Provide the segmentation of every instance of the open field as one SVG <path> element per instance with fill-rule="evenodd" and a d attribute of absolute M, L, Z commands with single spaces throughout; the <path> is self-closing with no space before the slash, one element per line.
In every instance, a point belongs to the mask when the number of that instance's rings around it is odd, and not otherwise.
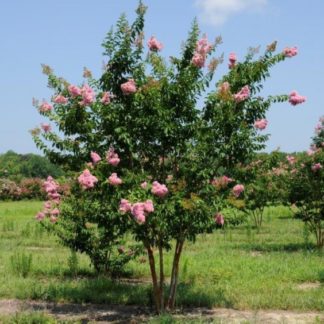
<path fill-rule="evenodd" d="M 287 310 L 309 312 L 324 312 L 324 253 L 316 250 L 312 238 L 305 233 L 302 222 L 292 218 L 290 210 L 283 207 L 267 209 L 263 229 L 258 233 L 249 225 L 241 225 L 225 232 L 219 231 L 213 234 L 201 236 L 195 244 L 187 243 L 183 255 L 178 296 L 178 307 L 230 308 L 240 310 Z M 131 263 L 127 268 L 127 278 L 113 281 L 103 276 L 98 276 L 90 266 L 86 256 L 78 255 L 77 271 L 71 263 L 70 251 L 63 247 L 34 220 L 34 216 L 41 206 L 41 202 L 1 202 L 0 210 L 0 299 L 35 300 L 40 302 L 87 303 L 99 304 L 151 306 L 148 264 L 141 258 Z M 22 255 L 31 259 L 30 268 L 21 264 Z M 172 258 L 168 258 L 168 269 Z M 25 268 L 25 278 L 21 275 Z"/>

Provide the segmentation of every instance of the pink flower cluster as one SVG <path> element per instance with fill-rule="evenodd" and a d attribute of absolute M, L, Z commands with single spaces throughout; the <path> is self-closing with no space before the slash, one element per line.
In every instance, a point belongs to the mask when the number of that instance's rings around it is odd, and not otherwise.
<path fill-rule="evenodd" d="M 248 85 L 247 85 L 243 87 L 238 93 L 234 94 L 234 100 L 238 103 L 243 101 L 249 98 L 250 94 L 250 90 Z"/>
<path fill-rule="evenodd" d="M 229 63 L 228 67 L 231 69 L 235 66 L 237 61 L 237 57 L 235 53 L 230 53 L 229 58 Z"/>
<path fill-rule="evenodd" d="M 154 181 L 152 184 L 152 188 L 151 190 L 152 194 L 153 194 L 161 198 L 163 198 L 168 193 L 168 189 L 165 184 L 161 184 L 157 181 Z"/>
<path fill-rule="evenodd" d="M 81 95 L 81 89 L 78 87 L 74 85 L 70 85 L 69 87 L 68 85 L 68 90 L 70 95 L 71 95 L 72 98 L 74 98 Z"/>
<path fill-rule="evenodd" d="M 51 130 L 51 125 L 46 123 L 42 123 L 41 125 L 41 129 L 46 133 L 50 132 Z"/>
<path fill-rule="evenodd" d="M 244 190 L 244 188 L 245 190 L 244 185 L 240 184 L 238 184 L 234 186 L 232 191 L 233 191 L 234 196 L 238 198 Z"/>
<path fill-rule="evenodd" d="M 118 185 L 122 184 L 122 179 L 120 179 L 117 175 L 117 173 L 112 173 L 110 177 L 109 176 L 108 181 L 111 185 L 115 186 L 119 186 Z"/>
<path fill-rule="evenodd" d="M 292 165 L 296 163 L 296 158 L 294 156 L 288 155 L 287 154 L 286 158 L 288 162 L 288 163 Z"/>
<path fill-rule="evenodd" d="M 283 54 L 287 57 L 292 57 L 297 55 L 298 54 L 298 50 L 297 47 L 293 47 L 291 48 L 287 47 L 283 50 Z"/>
<path fill-rule="evenodd" d="M 47 112 L 52 110 L 53 108 L 53 106 L 45 101 L 40 105 L 39 110 L 41 112 Z"/>
<path fill-rule="evenodd" d="M 228 177 L 225 175 L 218 178 L 213 179 L 211 183 L 217 188 L 220 189 L 225 188 L 229 185 L 228 184 L 234 181 L 233 179 Z"/>
<path fill-rule="evenodd" d="M 144 202 L 139 202 L 132 204 L 127 200 L 126 199 L 122 199 L 119 206 L 119 211 L 122 213 L 132 212 L 131 213 L 139 224 L 141 224 L 145 223 L 147 214 L 154 212 L 154 206 L 152 201 L 151 200 L 147 200 Z"/>
<path fill-rule="evenodd" d="M 146 189 L 148 184 L 147 183 L 145 180 L 144 182 L 142 182 L 140 186 L 141 186 L 142 189 Z"/>
<path fill-rule="evenodd" d="M 94 164 L 95 164 L 101 161 L 101 157 L 95 152 L 91 152 L 91 158 Z"/>
<path fill-rule="evenodd" d="M 133 79 L 129 79 L 128 81 L 120 85 L 122 91 L 124 95 L 129 95 L 135 93 L 137 90 L 135 82 Z"/>
<path fill-rule="evenodd" d="M 313 172 L 315 172 L 321 169 L 322 169 L 322 167 L 321 163 L 317 163 L 313 165 L 311 169 L 312 169 Z"/>
<path fill-rule="evenodd" d="M 55 203 L 59 203 L 60 201 L 60 195 L 58 192 L 59 187 L 58 183 L 54 181 L 54 179 L 50 176 L 49 175 L 46 181 L 44 181 L 44 188 L 49 198 L 55 202 Z"/>
<path fill-rule="evenodd" d="M 60 95 L 60 94 L 56 96 L 53 101 L 55 102 L 53 103 L 62 104 L 66 104 L 68 101 L 68 99 L 62 95 Z"/>
<path fill-rule="evenodd" d="M 299 95 L 297 92 L 298 91 L 292 91 L 289 95 L 289 101 L 292 105 L 296 106 L 294 105 L 300 104 L 306 101 L 306 97 L 304 96 Z"/>
<path fill-rule="evenodd" d="M 78 178 L 78 182 L 79 182 L 83 189 L 88 189 L 93 188 L 98 181 L 98 179 L 94 176 L 91 173 L 88 169 L 85 169 L 82 173 Z"/>
<path fill-rule="evenodd" d="M 267 126 L 268 122 L 266 119 L 259 119 L 261 120 L 256 120 L 254 124 L 254 127 L 260 130 L 264 130 Z"/>
<path fill-rule="evenodd" d="M 60 214 L 60 210 L 56 207 L 59 205 L 60 201 L 60 195 L 58 192 L 59 186 L 50 175 L 45 182 L 44 180 L 44 188 L 47 193 L 47 195 L 50 200 L 45 202 L 44 205 L 44 209 L 36 214 L 35 218 L 39 221 L 41 221 L 47 216 L 49 216 L 50 222 L 55 223 L 57 222 L 58 215 Z"/>
<path fill-rule="evenodd" d="M 162 50 L 163 46 L 163 44 L 157 40 L 154 36 L 151 36 L 151 37 L 148 42 L 148 46 L 151 51 L 158 51 Z"/>
<path fill-rule="evenodd" d="M 206 57 L 208 53 L 212 50 L 212 46 L 208 41 L 206 36 L 205 36 L 197 42 L 195 51 L 191 63 L 192 61 L 192 64 L 199 68 L 201 68 L 205 66 Z"/>
<path fill-rule="evenodd" d="M 106 154 L 106 159 L 108 163 L 114 166 L 116 166 L 120 163 L 120 159 L 117 153 L 116 154 L 113 148 L 110 148 Z"/>
<path fill-rule="evenodd" d="M 224 217 L 221 213 L 217 213 L 214 217 L 216 224 L 222 226 L 224 225 Z"/>
<path fill-rule="evenodd" d="M 90 87 L 88 86 L 90 85 L 85 84 L 81 89 L 82 101 L 81 101 L 78 103 L 82 106 L 86 106 L 89 105 L 93 102 L 95 98 L 95 94 L 94 90 Z"/>

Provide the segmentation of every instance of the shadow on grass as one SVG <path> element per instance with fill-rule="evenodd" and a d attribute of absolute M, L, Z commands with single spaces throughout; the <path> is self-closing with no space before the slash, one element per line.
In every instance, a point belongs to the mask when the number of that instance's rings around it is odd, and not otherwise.
<path fill-rule="evenodd" d="M 142 306 L 153 308 L 152 288 L 150 283 L 146 282 L 141 282 L 127 283 L 115 281 L 103 277 L 99 277 L 95 279 L 84 279 L 66 280 L 47 284 L 43 282 L 36 283 L 33 281 L 30 286 L 17 286 L 15 297 L 24 300 L 29 299 L 50 302 L 76 303 L 80 304 L 84 303 L 114 305 L 133 305 Z M 216 306 L 229 307 L 233 307 L 233 302 L 226 298 L 224 291 L 220 289 L 206 290 L 199 286 L 194 284 L 180 283 L 178 287 L 177 296 L 177 307 L 212 307 Z"/>
<path fill-rule="evenodd" d="M 324 285 L 324 269 L 322 270 L 321 270 L 318 272 L 319 280 L 322 285 Z"/>
<path fill-rule="evenodd" d="M 232 247 L 235 249 L 238 249 L 247 251 L 270 252 L 288 252 L 309 251 L 321 253 L 317 249 L 315 244 L 309 243 L 290 243 L 286 244 L 270 243 L 243 243 Z"/>

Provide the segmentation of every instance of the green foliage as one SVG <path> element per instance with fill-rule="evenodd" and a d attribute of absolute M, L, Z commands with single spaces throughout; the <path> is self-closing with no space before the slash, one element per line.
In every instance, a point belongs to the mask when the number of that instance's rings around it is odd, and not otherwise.
<path fill-rule="evenodd" d="M 32 254 L 18 253 L 14 253 L 11 257 L 10 259 L 11 263 L 11 267 L 13 271 L 24 278 L 26 278 L 30 272 L 32 267 Z"/>
<path fill-rule="evenodd" d="M 55 177 L 59 177 L 63 175 L 62 170 L 57 166 L 49 162 L 47 158 L 34 154 L 18 154 L 12 151 L 8 151 L 7 153 L 0 155 L 0 178 L 4 177 L 19 183 L 23 178 L 40 178 L 45 179 L 49 174 Z"/>

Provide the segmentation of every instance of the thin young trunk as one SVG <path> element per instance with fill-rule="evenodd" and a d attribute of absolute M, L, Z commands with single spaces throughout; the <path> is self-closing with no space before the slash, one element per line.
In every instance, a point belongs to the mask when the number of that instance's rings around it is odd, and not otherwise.
<path fill-rule="evenodd" d="M 159 289 L 160 297 L 159 295 L 160 303 L 160 310 L 163 314 L 164 310 L 164 272 L 164 264 L 163 255 L 163 249 L 161 245 L 159 245 L 159 257 L 160 275 L 160 285 Z"/>
<path fill-rule="evenodd" d="M 152 280 L 153 288 L 153 292 L 155 304 L 156 309 L 157 313 L 160 313 L 161 309 L 159 294 L 159 290 L 157 276 L 155 266 L 155 262 L 154 257 L 153 250 L 151 246 L 147 244 L 146 247 L 148 255 L 150 268 Z"/>
<path fill-rule="evenodd" d="M 176 291 L 177 287 L 179 270 L 179 263 L 184 241 L 181 241 L 177 240 L 173 262 L 171 278 L 170 289 L 168 301 L 168 309 L 172 310 L 174 308 L 175 304 Z"/>

